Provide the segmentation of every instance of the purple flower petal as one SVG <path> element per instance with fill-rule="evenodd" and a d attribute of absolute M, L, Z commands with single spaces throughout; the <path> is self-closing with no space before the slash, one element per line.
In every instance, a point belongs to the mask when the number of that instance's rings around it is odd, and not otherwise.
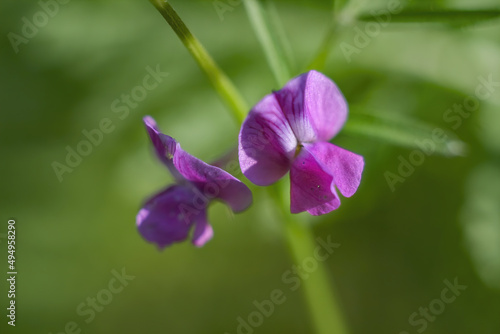
<path fill-rule="evenodd" d="M 145 116 L 143 119 L 147 131 L 154 146 L 157 155 L 161 161 L 165 162 L 172 159 L 172 157 L 175 153 L 176 147 L 176 141 L 171 137 L 164 134 L 160 132 L 154 119 L 149 116 Z"/>
<path fill-rule="evenodd" d="M 243 183 L 222 169 L 208 164 L 194 157 L 185 151 L 178 144 L 174 158 L 174 165 L 180 174 L 198 189 L 198 195 L 200 199 L 207 202 L 213 199 L 219 199 L 225 202 L 231 207 L 234 212 L 239 212 L 244 210 L 250 206 L 252 202 L 252 194 L 249 188 Z"/>
<path fill-rule="evenodd" d="M 193 225 L 206 224 L 206 211 L 205 207 L 197 208 L 193 205 L 195 194 L 190 188 L 179 185 L 174 185 L 157 194 L 147 201 L 143 207 L 139 212 L 136 219 L 137 226 L 140 233 L 147 241 L 157 244 L 160 249 L 168 246 L 176 242 L 180 242 L 188 238 L 191 229 Z M 203 238 L 197 236 L 197 243 L 201 244 L 203 240 L 208 241 L 207 235 Z"/>
<path fill-rule="evenodd" d="M 291 213 L 297 213 L 306 211 L 313 215 L 322 215 L 337 209 L 340 205 L 340 200 L 334 187 L 333 176 L 322 168 L 324 167 L 318 163 L 313 155 L 307 149 L 302 148 L 292 165 L 290 173 Z"/>
<path fill-rule="evenodd" d="M 276 99 L 274 94 L 270 94 L 263 98 L 250 112 L 242 126 L 239 136 L 239 156 L 240 166 L 245 176 L 253 183 L 262 186 L 268 185 L 275 182 L 285 175 L 288 171 L 296 149 L 297 143 L 295 136 Z"/>
<path fill-rule="evenodd" d="M 363 157 L 354 153 L 327 142 L 318 142 L 313 144 L 305 144 L 305 147 L 328 172 L 333 175 L 335 185 L 345 197 L 351 197 L 356 191 L 360 183 L 364 165 L 364 161 Z"/>
<path fill-rule="evenodd" d="M 204 220 L 200 220 L 196 222 L 195 228 L 194 230 L 192 243 L 197 247 L 201 247 L 213 237 L 213 230 L 211 226 L 207 221 L 205 218 Z"/>
<path fill-rule="evenodd" d="M 334 82 L 324 75 L 316 71 L 312 70 L 297 77 L 291 80 L 280 90 L 274 93 L 293 131 L 300 142 L 328 141 L 339 132 L 346 120 L 348 109 L 346 100 Z"/>

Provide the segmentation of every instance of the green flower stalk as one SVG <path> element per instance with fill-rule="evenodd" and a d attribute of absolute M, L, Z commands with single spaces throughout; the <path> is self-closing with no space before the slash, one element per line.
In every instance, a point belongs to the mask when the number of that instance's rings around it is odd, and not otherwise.
<path fill-rule="evenodd" d="M 157 9 L 165 19 L 191 54 L 210 81 L 219 95 L 229 108 L 233 117 L 237 122 L 241 123 L 246 115 L 248 107 L 243 98 L 230 80 L 218 66 L 199 41 L 190 31 L 173 8 L 167 1 L 155 0 L 149 0 Z"/>

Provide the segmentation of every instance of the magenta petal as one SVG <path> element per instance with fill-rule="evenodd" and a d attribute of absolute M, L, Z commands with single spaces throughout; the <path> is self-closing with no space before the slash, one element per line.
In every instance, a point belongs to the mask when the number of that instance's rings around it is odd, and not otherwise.
<path fill-rule="evenodd" d="M 356 191 L 360 183 L 364 165 L 364 161 L 363 157 L 354 153 L 327 142 L 318 142 L 313 144 L 305 144 L 305 148 L 314 155 L 314 156 L 319 163 L 323 165 L 328 172 L 333 175 L 335 185 L 345 197 L 351 197 Z"/>
<path fill-rule="evenodd" d="M 178 171 L 186 180 L 195 185 L 198 191 L 197 197 L 199 202 L 208 202 L 213 199 L 219 199 L 224 201 L 231 207 L 234 212 L 239 212 L 244 210 L 250 206 L 252 202 L 252 194 L 250 190 L 246 185 L 230 174 L 220 168 L 208 164 L 200 160 L 186 152 L 178 144 L 174 158 L 174 165 Z"/>
<path fill-rule="evenodd" d="M 333 81 L 324 75 L 316 71 L 312 70 L 297 77 L 291 80 L 280 90 L 274 93 L 298 140 L 302 142 L 328 141 L 339 132 L 346 120 L 348 111 L 347 103 L 343 95 Z"/>
<path fill-rule="evenodd" d="M 321 73 L 314 71 L 310 71 L 307 80 L 305 96 L 305 108 L 312 122 L 316 132 L 318 141 L 327 141 L 334 137 L 340 130 L 343 126 L 347 118 L 348 110 L 348 105 L 342 93 L 333 81 Z"/>
<path fill-rule="evenodd" d="M 161 133 L 154 119 L 149 116 L 145 116 L 143 119 L 147 131 L 153 144 L 156 153 L 160 160 L 164 162 L 171 159 L 175 152 L 176 146 L 176 141 L 171 137 Z"/>
<path fill-rule="evenodd" d="M 197 247 L 201 247 L 207 242 L 212 239 L 213 235 L 213 229 L 210 224 L 205 220 L 207 219 L 204 219 L 197 221 L 195 227 L 193 235 L 192 243 Z"/>
<path fill-rule="evenodd" d="M 314 156 L 303 148 L 292 164 L 290 175 L 291 212 L 296 213 L 306 211 L 313 215 L 322 215 L 337 209 L 340 205 L 340 200 L 335 190 L 333 182 L 333 176 L 323 169 L 323 167 L 316 160 Z"/>
<path fill-rule="evenodd" d="M 188 238 L 191 229 L 193 224 L 205 221 L 206 212 L 205 207 L 197 208 L 193 205 L 195 194 L 190 188 L 178 185 L 174 185 L 157 194 L 147 201 L 143 207 L 139 212 L 136 219 L 137 226 L 140 233 L 147 241 L 157 244 L 159 248 L 163 248 L 176 242 L 180 242 Z"/>
<path fill-rule="evenodd" d="M 239 136 L 239 156 L 240 166 L 245 176 L 253 183 L 262 186 L 268 185 L 274 183 L 287 173 L 297 145 L 297 141 L 287 120 L 284 115 L 273 93 L 263 98 L 250 112 L 242 126 Z"/>

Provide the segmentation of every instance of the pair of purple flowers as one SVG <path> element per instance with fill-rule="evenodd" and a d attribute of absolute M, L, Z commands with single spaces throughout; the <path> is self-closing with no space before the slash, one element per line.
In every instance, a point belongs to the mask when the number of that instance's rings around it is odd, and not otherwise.
<path fill-rule="evenodd" d="M 291 213 L 306 211 L 313 215 L 322 215 L 338 208 L 341 203 L 335 187 L 346 197 L 352 196 L 359 186 L 364 165 L 363 157 L 327 142 L 338 133 L 346 121 L 348 109 L 345 99 L 335 83 L 319 72 L 310 71 L 291 80 L 280 90 L 266 96 L 250 111 L 240 130 L 238 147 L 240 167 L 244 175 L 253 183 L 260 186 L 267 186 L 277 181 L 290 171 Z M 144 122 L 158 157 L 175 177 L 177 183 L 148 199 L 136 217 L 139 231 L 147 241 L 155 243 L 161 248 L 187 239 L 193 227 L 192 241 L 195 246 L 202 247 L 213 235 L 213 230 L 207 220 L 207 206 L 213 200 L 221 200 L 229 205 L 234 212 L 243 211 L 252 204 L 252 193 L 246 185 L 222 169 L 208 164 L 185 152 L 173 138 L 161 133 L 153 119 L 147 115 Z"/>

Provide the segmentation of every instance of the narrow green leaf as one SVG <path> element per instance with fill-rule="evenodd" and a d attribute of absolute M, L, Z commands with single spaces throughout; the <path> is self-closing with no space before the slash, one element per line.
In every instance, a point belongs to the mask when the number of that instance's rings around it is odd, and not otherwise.
<path fill-rule="evenodd" d="M 337 13 L 339 13 L 344 7 L 348 1 L 349 0 L 334 0 L 333 3 L 334 12 Z"/>
<path fill-rule="evenodd" d="M 398 14 L 392 16 L 390 22 L 393 23 L 442 23 L 454 26 L 463 26 L 493 19 L 500 17 L 500 10 L 496 9 L 490 9 L 486 10 L 445 10 L 429 11 L 409 10 L 405 10 Z M 366 22 L 376 22 L 385 21 L 387 18 L 383 15 L 373 15 L 369 13 L 358 15 L 358 20 Z"/>
<path fill-rule="evenodd" d="M 331 50 L 338 33 L 337 25 L 333 22 L 331 26 L 328 30 L 321 44 L 312 61 L 307 65 L 306 70 L 313 70 L 322 71 L 325 66 Z"/>
<path fill-rule="evenodd" d="M 464 156 L 466 152 L 466 145 L 461 141 L 452 133 L 438 126 L 423 123 L 403 116 L 397 115 L 380 114 L 361 112 L 351 112 L 349 119 L 343 129 L 343 133 L 358 136 L 362 136 L 391 144 L 408 148 L 414 148 L 422 150 L 428 150 L 425 153 L 448 156 Z M 425 148 L 423 142 L 428 143 Z"/>
<path fill-rule="evenodd" d="M 336 43 L 337 38 L 341 33 L 343 28 L 352 26 L 359 12 L 365 7 L 368 0 L 334 0 L 332 12 L 332 21 L 329 26 L 320 46 L 319 47 L 312 60 L 306 67 L 307 70 L 315 69 L 319 71 L 322 71 L 330 54 L 332 48 Z"/>
<path fill-rule="evenodd" d="M 230 80 L 218 66 L 203 46 L 193 34 L 189 30 L 177 13 L 167 1 L 157 0 L 149 0 L 157 9 L 165 19 L 191 54 L 201 68 L 207 76 L 223 101 L 228 105 L 233 116 L 240 125 L 245 118 L 248 111 L 247 105 L 242 96 Z"/>
<path fill-rule="evenodd" d="M 249 19 L 259 41 L 262 46 L 269 65 L 279 86 L 283 86 L 291 77 L 290 69 L 288 67 L 288 62 L 286 58 L 286 52 L 281 48 L 284 43 L 280 42 L 280 38 L 270 21 L 269 14 L 258 0 L 245 0 L 244 2 Z"/>
<path fill-rule="evenodd" d="M 291 45 L 287 36 L 286 31 L 284 27 L 281 19 L 277 9 L 273 1 L 267 0 L 264 3 L 266 7 L 268 14 L 269 22 L 272 26 L 272 31 L 274 31 L 275 42 L 279 44 L 279 49 L 282 53 L 283 59 L 286 63 L 289 70 L 293 73 L 293 69 L 295 68 L 295 59 Z"/>

